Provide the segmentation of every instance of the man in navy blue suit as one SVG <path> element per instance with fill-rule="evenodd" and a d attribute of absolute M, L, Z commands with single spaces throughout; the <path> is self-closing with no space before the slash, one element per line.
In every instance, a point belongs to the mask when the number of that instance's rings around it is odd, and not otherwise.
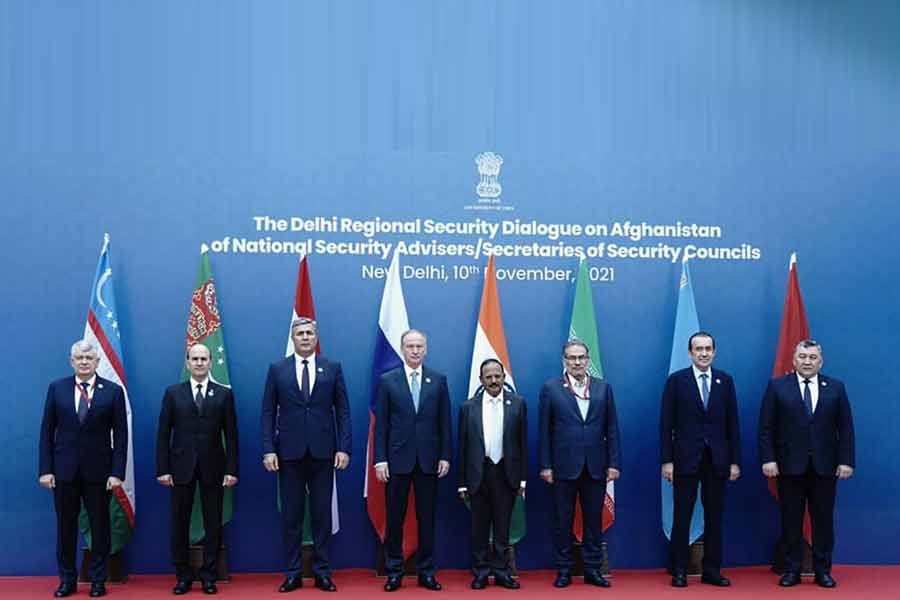
<path fill-rule="evenodd" d="M 292 323 L 291 333 L 295 354 L 271 365 L 268 371 L 262 402 L 261 425 L 264 467 L 271 472 L 278 472 L 280 489 L 283 542 L 287 563 L 285 580 L 279 588 L 279 592 L 289 592 L 302 587 L 302 532 L 306 490 L 309 490 L 311 525 L 314 548 L 313 568 L 316 587 L 324 591 L 337 591 L 331 576 L 328 551 L 332 528 L 331 504 L 335 469 L 345 469 L 349 463 L 351 448 L 351 420 L 341 364 L 316 354 L 318 340 L 316 321 L 301 316 Z"/>
<path fill-rule="evenodd" d="M 663 393 L 660 420 L 661 469 L 663 478 L 673 483 L 673 526 L 671 534 L 672 587 L 687 587 L 687 572 L 690 523 L 699 483 L 702 489 L 701 497 L 704 510 L 704 551 L 701 582 L 723 587 L 730 586 L 730 581 L 721 575 L 722 551 L 722 526 L 726 481 L 740 478 L 740 436 L 735 388 L 731 375 L 711 367 L 716 353 L 715 340 L 711 334 L 701 330 L 690 337 L 687 349 L 693 366 L 672 373 L 667 379 Z"/>
<path fill-rule="evenodd" d="M 576 496 L 580 497 L 584 523 L 584 533 L 582 551 L 585 571 L 584 582 L 601 587 L 609 587 L 609 583 L 602 575 L 602 513 L 607 480 L 617 480 L 620 475 L 620 440 L 612 388 L 609 384 L 586 374 L 589 358 L 587 346 L 582 341 L 572 340 L 563 345 L 563 377 L 549 380 L 542 387 L 539 400 L 539 437 L 540 478 L 553 486 L 555 561 L 558 571 L 554 586 L 560 588 L 566 587 L 571 583 L 572 555 L 572 529 Z"/>
<path fill-rule="evenodd" d="M 803 513 L 808 503 L 812 529 L 812 546 L 816 584 L 830 589 L 837 584 L 831 575 L 832 552 L 834 544 L 833 515 L 837 480 L 851 478 L 855 465 L 854 430 L 850 406 L 843 382 L 819 373 L 823 362 L 821 346 L 813 340 L 803 340 L 796 346 L 793 359 L 794 373 L 770 380 L 761 404 L 758 435 L 759 451 L 763 474 L 768 478 L 776 477 L 782 518 L 781 535 L 786 547 L 786 567 L 778 585 L 789 587 L 800 583 Z"/>
<path fill-rule="evenodd" d="M 216 594 L 216 556 L 220 547 L 224 489 L 236 485 L 238 480 L 238 434 L 233 394 L 230 388 L 218 384 L 209 377 L 211 354 L 209 348 L 199 342 L 189 348 L 185 361 L 190 374 L 189 380 L 168 387 L 162 400 L 157 433 L 156 458 L 157 482 L 172 489 L 172 517 L 171 550 L 177 581 L 173 591 L 176 596 L 190 591 L 194 575 L 189 563 L 189 533 L 195 490 L 199 486 L 205 534 L 202 566 L 199 572 L 204 593 Z"/>
<path fill-rule="evenodd" d="M 57 547 L 56 552 L 60 584 L 54 595 L 60 598 L 75 593 L 77 580 L 76 553 L 79 511 L 83 500 L 89 519 L 92 537 L 90 574 L 91 582 L 90 597 L 100 597 L 106 594 L 105 583 L 108 573 L 107 561 L 110 548 L 110 492 L 121 485 L 125 476 L 128 439 L 126 408 L 123 390 L 117 384 L 96 375 L 99 359 L 97 348 L 91 341 L 81 340 L 71 346 L 70 361 L 75 375 L 52 382 L 48 389 L 40 433 L 39 484 L 53 490 L 57 521 Z"/>
<path fill-rule="evenodd" d="M 390 592 L 400 589 L 403 569 L 402 538 L 410 485 L 414 486 L 416 515 L 418 526 L 418 545 L 416 559 L 418 585 L 435 592 L 442 588 L 435 577 L 436 568 L 433 559 L 435 520 L 437 497 L 437 480 L 447 475 L 450 467 L 451 444 L 450 399 L 445 375 L 421 365 L 427 353 L 427 337 L 418 330 L 409 330 L 400 337 L 404 365 L 383 375 L 378 383 L 374 432 L 374 460 L 377 480 L 386 484 L 386 511 L 385 565 L 388 575 L 384 589 Z"/>

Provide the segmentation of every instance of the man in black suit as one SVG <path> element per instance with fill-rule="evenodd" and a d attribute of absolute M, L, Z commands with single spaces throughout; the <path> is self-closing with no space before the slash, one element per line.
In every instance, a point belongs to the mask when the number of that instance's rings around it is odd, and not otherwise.
<path fill-rule="evenodd" d="M 401 348 L 405 365 L 383 374 L 378 384 L 374 432 L 374 461 L 377 480 L 386 484 L 386 514 L 385 565 L 388 577 L 384 587 L 385 591 L 396 591 L 401 586 L 403 566 L 402 538 L 410 485 L 414 485 L 416 517 L 418 524 L 418 546 L 416 558 L 418 585 L 433 591 L 441 590 L 441 586 L 436 579 L 433 559 L 435 520 L 437 497 L 437 480 L 447 475 L 450 467 L 451 441 L 450 404 L 446 376 L 421 365 L 427 353 L 427 337 L 418 330 L 410 330 L 401 335 Z"/>
<path fill-rule="evenodd" d="M 701 582 L 723 587 L 729 586 L 731 582 L 720 574 L 722 558 L 722 526 L 726 481 L 739 479 L 740 473 L 740 435 L 735 388 L 731 376 L 720 370 L 711 368 L 716 350 L 714 338 L 709 333 L 700 331 L 690 337 L 687 349 L 693 366 L 672 373 L 667 379 L 663 393 L 660 420 L 661 469 L 663 478 L 673 483 L 673 526 L 671 534 L 672 587 L 686 587 L 690 523 L 699 485 L 703 488 L 701 497 L 704 510 L 704 552 Z"/>
<path fill-rule="evenodd" d="M 189 563 L 189 532 L 195 489 L 199 485 L 205 534 L 202 566 L 199 573 L 204 593 L 216 594 L 216 560 L 221 538 L 224 487 L 233 487 L 238 482 L 238 439 L 234 401 L 231 389 L 213 382 L 209 376 L 211 355 L 209 348 L 199 343 L 188 348 L 186 364 L 190 374 L 189 380 L 168 387 L 163 397 L 158 424 L 156 455 L 157 482 L 172 489 L 172 517 L 171 550 L 177 581 L 172 593 L 180 596 L 190 590 L 194 575 Z"/>
<path fill-rule="evenodd" d="M 822 348 L 816 341 L 807 339 L 797 343 L 793 359 L 794 373 L 770 380 L 761 404 L 758 437 L 763 474 L 767 477 L 777 477 L 778 492 L 782 517 L 781 534 L 786 546 L 786 567 L 778 585 L 789 587 L 800 583 L 803 513 L 808 503 L 811 522 L 815 580 L 821 587 L 832 588 L 837 584 L 831 575 L 832 552 L 834 544 L 833 515 L 837 480 L 851 478 L 855 465 L 854 430 L 850 406 L 843 382 L 820 373 L 823 361 Z"/>
<path fill-rule="evenodd" d="M 508 589 L 518 589 L 521 585 L 510 576 L 511 548 L 509 541 L 511 516 L 517 494 L 525 494 L 527 451 L 527 416 L 526 405 L 522 397 L 504 390 L 505 375 L 502 363 L 498 359 L 489 358 L 480 364 L 481 391 L 461 405 L 459 415 L 459 495 L 462 500 L 470 500 L 472 516 L 472 546 L 474 579 L 471 584 L 472 589 L 485 589 L 491 570 L 494 575 L 495 584 Z M 489 563 L 489 536 L 493 531 L 493 561 Z"/>
<path fill-rule="evenodd" d="M 583 341 L 571 340 L 563 346 L 563 377 L 548 380 L 541 389 L 539 407 L 539 450 L 541 479 L 553 486 L 555 561 L 558 571 L 554 586 L 560 588 L 570 585 L 573 562 L 571 554 L 575 499 L 580 496 L 584 524 L 583 553 L 585 583 L 607 588 L 611 585 L 602 575 L 602 513 L 607 480 L 617 480 L 620 475 L 620 440 L 612 388 L 605 382 L 587 375 L 589 351 Z"/>
<path fill-rule="evenodd" d="M 65 598 L 76 591 L 77 574 L 75 557 L 78 531 L 78 516 L 83 502 L 87 510 L 92 536 L 90 575 L 91 581 L 90 597 L 103 597 L 108 573 L 107 561 L 110 548 L 110 492 L 121 485 L 125 475 L 127 457 L 128 433 L 124 393 L 120 386 L 95 374 L 100 360 L 97 349 L 92 341 L 80 340 L 71 346 L 70 361 L 75 375 L 52 382 L 48 389 L 40 432 L 39 455 L 39 484 L 53 490 L 57 522 L 57 543 L 56 554 L 60 584 L 54 595 Z"/>
<path fill-rule="evenodd" d="M 349 465 L 351 448 L 351 424 L 349 406 L 341 364 L 316 354 L 318 342 L 317 323 L 311 319 L 302 316 L 292 323 L 291 334 L 295 354 L 270 365 L 262 401 L 261 426 L 264 466 L 267 471 L 278 473 L 280 490 L 283 543 L 287 562 L 284 581 L 278 592 L 289 592 L 302 587 L 302 541 L 304 513 L 307 489 L 309 494 L 312 536 L 314 544 L 313 570 L 316 588 L 333 593 L 337 589 L 332 579 L 329 561 L 329 546 L 332 533 L 332 499 L 335 469 L 342 470 Z"/>

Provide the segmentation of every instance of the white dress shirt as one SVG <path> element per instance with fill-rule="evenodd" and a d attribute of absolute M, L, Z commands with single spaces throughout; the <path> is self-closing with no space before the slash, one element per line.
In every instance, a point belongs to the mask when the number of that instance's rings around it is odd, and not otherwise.
<path fill-rule="evenodd" d="M 712 377 L 712 369 L 710 368 L 705 371 L 702 371 L 692 364 L 692 368 L 699 395 L 702 403 L 703 395 L 701 374 L 706 374 L 707 391 L 711 396 L 711 391 L 713 382 Z"/>
<path fill-rule="evenodd" d="M 207 376 L 203 381 L 199 381 L 192 377 L 190 377 L 191 391 L 192 398 L 196 398 L 197 386 L 200 385 L 202 390 L 200 390 L 202 398 L 206 398 L 208 388 L 209 380 Z"/>
<path fill-rule="evenodd" d="M 77 415 L 83 389 L 81 385 L 82 381 L 76 376 L 75 381 L 74 397 L 75 409 Z M 92 400 L 96 384 L 96 374 L 87 381 L 88 385 L 87 392 L 88 398 Z"/>
<path fill-rule="evenodd" d="M 590 404 L 588 378 L 586 377 L 582 382 L 578 382 L 575 378 L 567 374 L 567 378 L 570 383 L 572 391 L 576 398 L 577 403 L 583 420 L 587 420 L 586 419 Z"/>
<path fill-rule="evenodd" d="M 482 411 L 483 429 L 485 448 L 485 456 L 495 464 L 499 463 L 503 456 L 503 419 L 504 413 L 502 393 L 500 397 L 493 397 L 485 393 L 482 400 Z"/>
<path fill-rule="evenodd" d="M 310 356 L 305 358 L 295 353 L 295 369 L 298 386 L 302 391 L 302 386 L 303 360 L 307 360 L 308 364 L 309 380 L 309 391 L 311 394 L 315 384 L 317 370 L 316 367 L 316 354 L 312 353 Z"/>

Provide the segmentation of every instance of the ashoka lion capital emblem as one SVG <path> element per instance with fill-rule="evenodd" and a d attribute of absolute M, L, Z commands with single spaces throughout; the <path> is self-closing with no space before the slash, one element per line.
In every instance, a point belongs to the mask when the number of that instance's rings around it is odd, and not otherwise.
<path fill-rule="evenodd" d="M 498 179 L 503 160 L 502 156 L 493 152 L 484 152 L 479 154 L 475 157 L 475 161 L 480 176 L 480 180 L 475 190 L 480 198 L 496 198 L 500 196 L 502 191 L 502 187 Z"/>

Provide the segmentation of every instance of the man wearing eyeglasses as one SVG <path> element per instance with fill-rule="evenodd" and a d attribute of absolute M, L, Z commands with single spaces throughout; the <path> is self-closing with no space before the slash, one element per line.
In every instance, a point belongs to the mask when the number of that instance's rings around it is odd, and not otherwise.
<path fill-rule="evenodd" d="M 582 550 L 585 583 L 608 588 L 610 583 L 601 575 L 602 511 L 607 480 L 617 480 L 620 474 L 620 441 L 612 388 L 608 383 L 588 374 L 589 355 L 587 346 L 582 341 L 572 340 L 563 345 L 563 376 L 546 381 L 541 390 L 539 401 L 539 444 L 540 478 L 552 486 L 554 502 L 554 533 L 555 561 L 558 572 L 553 586 L 563 588 L 571 584 L 572 554 L 572 529 L 576 496 L 580 498 L 584 524 L 584 536 Z"/>
<path fill-rule="evenodd" d="M 727 588 L 731 582 L 720 573 L 722 558 L 722 527 L 726 482 L 740 477 L 740 433 L 734 382 L 730 375 L 712 367 L 715 351 L 715 340 L 711 334 L 701 331 L 690 336 L 687 350 L 692 363 L 690 367 L 673 372 L 666 381 L 661 403 L 660 424 L 661 476 L 673 484 L 673 523 L 670 549 L 673 570 L 672 587 L 686 587 L 690 524 L 699 486 L 702 490 L 701 499 L 704 511 L 704 550 L 701 583 Z"/>
<path fill-rule="evenodd" d="M 830 572 L 834 542 L 833 515 L 837 480 L 851 478 L 855 465 L 854 430 L 850 406 L 843 382 L 819 373 L 823 363 L 822 348 L 815 340 L 800 341 L 795 348 L 793 360 L 794 372 L 770 380 L 761 405 L 758 434 L 759 452 L 763 474 L 770 478 L 777 478 L 779 500 L 782 516 L 781 535 L 786 547 L 786 569 L 779 582 L 783 588 L 800 584 L 803 512 L 806 504 L 810 510 L 815 581 L 820 587 L 833 588 L 836 584 Z"/>

